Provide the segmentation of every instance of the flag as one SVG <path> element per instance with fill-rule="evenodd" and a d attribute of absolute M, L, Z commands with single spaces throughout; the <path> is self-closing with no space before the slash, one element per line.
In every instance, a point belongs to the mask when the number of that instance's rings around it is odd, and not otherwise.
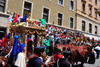
<path fill-rule="evenodd" d="M 76 34 L 74 34 L 74 38 L 76 38 Z"/>
<path fill-rule="evenodd" d="M 51 31 L 52 33 L 54 29 L 51 29 Z"/>
<path fill-rule="evenodd" d="M 45 20 L 44 19 L 40 19 L 40 20 L 43 26 L 44 25 L 45 27 Z"/>
<path fill-rule="evenodd" d="M 51 26 L 52 29 L 55 27 Z"/>
<path fill-rule="evenodd" d="M 12 22 L 12 15 L 10 15 L 8 19 L 9 22 Z"/>
<path fill-rule="evenodd" d="M 13 21 L 13 23 L 17 22 L 17 20 L 18 14 L 16 12 L 16 15 Z"/>
<path fill-rule="evenodd" d="M 27 16 L 26 14 L 21 20 L 20 22 L 26 22 Z"/>
<path fill-rule="evenodd" d="M 35 21 L 35 24 L 38 25 L 38 23 L 39 22 Z"/>

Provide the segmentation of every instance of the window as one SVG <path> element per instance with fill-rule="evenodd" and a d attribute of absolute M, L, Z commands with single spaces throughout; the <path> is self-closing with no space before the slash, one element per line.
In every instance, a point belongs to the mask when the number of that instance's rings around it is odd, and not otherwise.
<path fill-rule="evenodd" d="M 85 21 L 82 21 L 82 31 L 85 31 Z"/>
<path fill-rule="evenodd" d="M 95 34 L 97 34 L 97 26 L 95 26 Z"/>
<path fill-rule="evenodd" d="M 84 14 L 85 12 L 85 8 L 86 0 L 81 0 L 82 2 L 82 10 Z"/>
<path fill-rule="evenodd" d="M 97 0 L 95 0 L 95 4 L 97 5 Z"/>
<path fill-rule="evenodd" d="M 73 28 L 73 19 L 74 18 L 70 17 L 70 28 Z"/>
<path fill-rule="evenodd" d="M 43 20 L 44 18 L 46 22 L 48 22 L 49 14 L 49 9 L 45 8 L 43 10 Z"/>
<path fill-rule="evenodd" d="M 89 5 L 89 15 L 92 15 L 92 7 L 93 6 Z"/>
<path fill-rule="evenodd" d="M 0 0 L 0 12 L 5 12 L 6 0 Z"/>
<path fill-rule="evenodd" d="M 92 2 L 92 0 L 88 0 L 91 2 Z"/>
<path fill-rule="evenodd" d="M 95 17 L 97 20 L 97 9 L 95 9 Z"/>
<path fill-rule="evenodd" d="M 92 15 L 92 7 L 89 7 L 89 15 Z"/>
<path fill-rule="evenodd" d="M 58 0 L 58 4 L 61 5 L 63 5 L 63 1 L 65 0 Z"/>
<path fill-rule="evenodd" d="M 97 11 L 95 11 L 95 17 L 97 20 Z"/>
<path fill-rule="evenodd" d="M 60 13 L 58 13 L 58 25 L 60 25 L 61 27 L 62 23 L 62 14 Z"/>
<path fill-rule="evenodd" d="M 89 33 L 92 33 L 92 24 L 89 24 Z"/>
<path fill-rule="evenodd" d="M 73 10 L 74 8 L 74 2 L 72 1 L 70 1 L 70 9 Z"/>
<path fill-rule="evenodd" d="M 7 32 L 7 28 L 1 27 L 0 28 L 0 38 L 1 40 L 3 36 L 4 38 L 4 34 L 8 33 Z"/>
<path fill-rule="evenodd" d="M 85 12 L 85 4 L 82 4 L 82 11 Z"/>
<path fill-rule="evenodd" d="M 27 14 L 27 17 L 30 17 L 31 13 L 31 9 L 32 3 L 27 2 L 25 1 L 24 5 L 24 9 L 23 16 Z"/>

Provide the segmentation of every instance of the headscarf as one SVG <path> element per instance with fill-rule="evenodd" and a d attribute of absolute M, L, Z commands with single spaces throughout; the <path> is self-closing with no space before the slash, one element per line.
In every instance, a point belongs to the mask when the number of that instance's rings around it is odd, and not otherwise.
<path fill-rule="evenodd" d="M 25 45 L 26 44 L 20 44 L 18 48 L 18 53 L 23 52 Z"/>
<path fill-rule="evenodd" d="M 14 36 L 15 39 L 14 42 L 11 54 L 10 53 L 9 63 L 13 61 L 12 60 L 14 57 L 16 60 L 17 56 L 18 52 L 17 54 L 18 45 L 17 47 L 17 41 L 19 37 L 18 35 Z"/>
<path fill-rule="evenodd" d="M 7 38 L 8 40 L 10 36 L 10 32 L 7 36 Z"/>

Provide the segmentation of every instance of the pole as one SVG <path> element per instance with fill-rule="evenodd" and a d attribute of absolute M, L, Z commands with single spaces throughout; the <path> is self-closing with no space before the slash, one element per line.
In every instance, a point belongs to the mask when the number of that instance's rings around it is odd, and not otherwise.
<path fill-rule="evenodd" d="M 27 34 L 24 33 L 24 38 L 25 36 L 24 43 L 26 47 L 25 54 L 26 58 L 27 56 Z M 25 60 L 27 63 L 27 58 Z"/>
<path fill-rule="evenodd" d="M 55 39 L 54 41 L 55 37 L 54 34 L 55 36 L 55 32 L 53 30 L 53 37 L 54 35 L 53 44 L 53 48 L 55 44 Z M 55 21 L 54 23 L 53 21 L 53 27 L 54 25 Z"/>
<path fill-rule="evenodd" d="M 10 43 L 9 52 L 11 50 L 11 46 L 12 36 L 12 31 L 10 34 Z"/>
<path fill-rule="evenodd" d="M 45 36 L 41 35 L 41 47 L 43 45 L 43 41 L 44 37 Z"/>

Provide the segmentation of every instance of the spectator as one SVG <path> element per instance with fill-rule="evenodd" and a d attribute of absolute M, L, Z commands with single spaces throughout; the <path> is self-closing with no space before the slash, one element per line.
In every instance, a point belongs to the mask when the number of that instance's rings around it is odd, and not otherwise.
<path fill-rule="evenodd" d="M 53 50 L 53 41 L 50 42 L 49 52 L 49 56 L 52 56 Z"/>
<path fill-rule="evenodd" d="M 61 50 L 60 49 L 56 49 L 56 51 L 54 55 L 54 59 L 56 64 L 57 60 L 62 58 L 64 56 L 62 55 L 61 54 Z"/>

